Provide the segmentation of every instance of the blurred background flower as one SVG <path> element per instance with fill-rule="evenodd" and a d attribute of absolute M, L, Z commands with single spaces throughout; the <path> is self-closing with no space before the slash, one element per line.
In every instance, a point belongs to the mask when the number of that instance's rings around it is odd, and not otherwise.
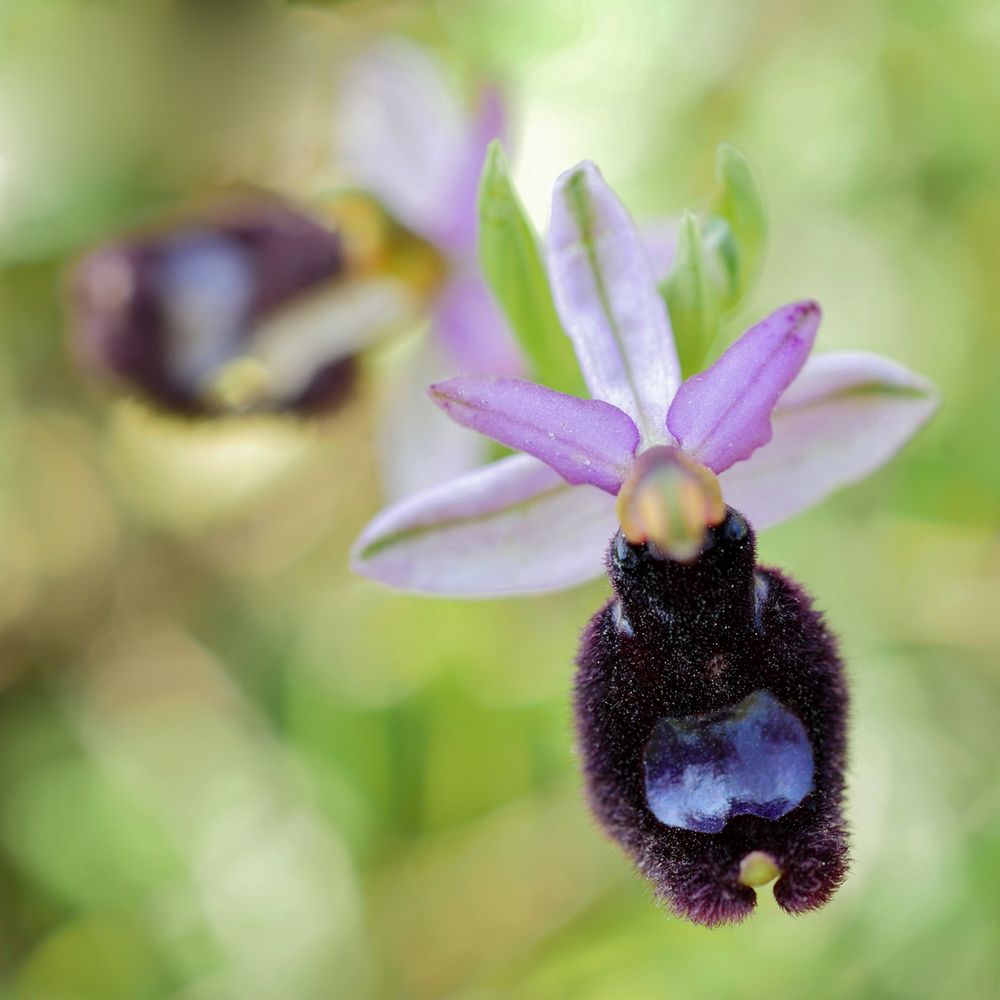
<path fill-rule="evenodd" d="M 996 790 L 1000 463 L 988 445 L 1000 435 L 995 273 L 1000 253 L 1000 195 L 996 186 L 999 16 L 989 1 L 808 5 L 789 0 L 585 2 L 230 4 L 9 0 L 0 14 L 0 871 L 0 977 L 12 997 L 462 997 L 991 996 L 999 974 L 993 885 L 1000 862 L 1000 799 Z M 748 926 L 712 933 L 669 920 L 587 819 L 570 746 L 568 691 L 576 629 L 606 592 L 601 582 L 566 595 L 469 605 L 394 596 L 347 575 L 346 550 L 382 498 L 374 440 L 383 378 L 421 338 L 395 340 L 364 360 L 356 391 L 332 420 L 302 425 L 262 415 L 184 430 L 141 407 L 94 395 L 69 355 L 61 285 L 69 263 L 88 247 L 170 216 L 202 193 L 252 184 L 300 203 L 345 183 L 332 126 L 342 74 L 384 37 L 413 39 L 436 58 L 461 108 L 475 108 L 481 80 L 495 81 L 517 112 L 509 128 L 514 178 L 537 230 L 543 231 L 552 180 L 565 164 L 592 157 L 638 219 L 677 215 L 707 194 L 717 144 L 727 139 L 747 154 L 763 184 L 772 236 L 757 286 L 722 331 L 731 336 L 775 303 L 811 295 L 825 305 L 818 351 L 864 346 L 934 378 L 945 401 L 939 416 L 887 470 L 763 536 L 760 557 L 795 574 L 840 633 L 855 695 L 849 792 L 855 874 L 823 913 L 790 921 L 768 901 Z"/>
<path fill-rule="evenodd" d="M 426 396 L 426 387 L 440 375 L 482 371 L 511 375 L 522 373 L 526 365 L 499 305 L 488 291 L 476 260 L 477 193 L 487 147 L 505 135 L 506 108 L 498 89 L 482 86 L 474 109 L 467 111 L 437 60 L 428 52 L 396 38 L 380 41 L 351 61 L 339 82 L 334 125 L 334 157 L 351 181 L 374 196 L 389 213 L 438 251 L 444 273 L 427 302 L 428 328 L 407 347 L 390 371 L 383 372 L 383 399 L 380 431 L 383 484 L 389 497 L 404 496 L 480 465 L 489 455 L 483 444 L 472 444 L 434 410 Z"/>

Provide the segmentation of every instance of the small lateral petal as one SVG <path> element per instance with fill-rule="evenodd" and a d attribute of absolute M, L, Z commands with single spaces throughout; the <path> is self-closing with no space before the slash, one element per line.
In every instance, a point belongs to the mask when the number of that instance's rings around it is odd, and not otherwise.
<path fill-rule="evenodd" d="M 732 467 L 720 477 L 725 498 L 759 529 L 778 522 L 814 505 L 840 486 L 862 479 L 888 461 L 929 420 L 939 405 L 939 395 L 933 384 L 895 361 L 864 352 L 844 351 L 813 357 L 781 398 L 773 414 L 774 437 L 747 462 Z"/>
<path fill-rule="evenodd" d="M 563 589 L 602 575 L 603 553 L 616 527 L 613 499 L 594 487 L 569 485 L 548 466 L 529 456 L 512 456 L 384 509 L 365 529 L 352 550 L 353 571 L 406 591 L 470 597 L 500 596 Z"/>
<path fill-rule="evenodd" d="M 614 406 L 598 400 L 585 400 L 558 392 L 525 380 L 491 376 L 471 376 L 452 379 L 430 386 L 431 397 L 455 421 L 507 445 L 539 458 L 570 483 L 592 485 L 615 495 L 630 466 L 639 442 L 639 432 L 630 417 Z"/>
<path fill-rule="evenodd" d="M 705 372 L 691 377 L 680 387 L 670 408 L 667 420 L 668 428 L 686 452 L 717 473 L 746 458 L 772 438 L 771 414 L 780 396 L 799 372 L 813 344 L 820 320 L 818 303 L 807 301 L 783 307 L 746 332 Z"/>
<path fill-rule="evenodd" d="M 561 175 L 555 186 L 547 245 L 548 266 L 554 300 L 562 323 L 573 342 L 585 380 L 593 396 L 618 406 L 635 420 L 646 444 L 667 443 L 663 425 L 666 407 L 680 381 L 680 371 L 665 305 L 657 290 L 651 263 L 631 217 L 593 164 L 587 161 Z"/>

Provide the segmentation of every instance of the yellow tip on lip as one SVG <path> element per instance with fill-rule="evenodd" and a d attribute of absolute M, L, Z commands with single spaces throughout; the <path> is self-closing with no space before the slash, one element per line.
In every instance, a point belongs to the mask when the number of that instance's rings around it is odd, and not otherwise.
<path fill-rule="evenodd" d="M 742 885 L 753 887 L 761 887 L 781 875 L 781 871 L 771 855 L 763 851 L 752 851 L 743 858 L 740 864 L 738 880 Z"/>
<path fill-rule="evenodd" d="M 270 375 L 266 366 L 258 359 L 247 356 L 235 360 L 226 365 L 216 377 L 209 388 L 207 395 L 211 401 L 226 411 L 234 412 L 245 411 L 268 401 L 271 392 Z"/>

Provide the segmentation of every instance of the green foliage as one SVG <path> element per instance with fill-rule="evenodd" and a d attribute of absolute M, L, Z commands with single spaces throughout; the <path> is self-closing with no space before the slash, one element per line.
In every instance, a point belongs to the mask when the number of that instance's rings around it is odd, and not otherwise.
<path fill-rule="evenodd" d="M 749 163 L 739 151 L 729 144 L 721 144 L 717 151 L 717 175 L 721 188 L 714 213 L 728 225 L 731 236 L 732 257 L 727 252 L 726 240 L 720 240 L 716 247 L 721 259 L 735 263 L 734 282 L 724 300 L 724 309 L 728 311 L 736 307 L 754 278 L 763 253 L 767 227 L 764 205 L 757 182 Z"/>
<path fill-rule="evenodd" d="M 62 252 L 136 222 L 141 181 L 196 193 L 205 178 L 272 177 L 287 134 L 275 128 L 256 146 L 219 131 L 210 158 L 138 83 L 146 176 L 129 180 L 136 159 L 107 102 L 76 100 L 55 59 L 35 57 L 15 24 L 29 15 L 62 31 L 70 3 L 2 3 L 0 80 L 23 76 L 0 121 L 0 256 L 43 263 L 2 269 L 0 300 L 0 996 L 14 1000 L 191 1000 L 195 998 L 488 997 L 660 1000 L 994 997 L 1000 976 L 1000 806 L 995 769 L 1000 749 L 1000 548 L 996 533 L 1000 426 L 995 278 L 1000 253 L 998 21 L 993 0 L 883 5 L 850 2 L 776 18 L 777 5 L 751 0 L 736 17 L 710 22 L 692 0 L 553 4 L 512 0 L 422 6 L 448 15 L 435 38 L 461 66 L 488 64 L 513 83 L 534 116 L 521 147 L 541 172 L 592 155 L 622 190 L 650 164 L 672 164 L 644 194 L 648 204 L 679 204 L 712 136 L 745 136 L 774 205 L 766 268 L 760 268 L 765 229 L 756 184 L 738 153 L 720 153 L 721 193 L 681 225 L 678 252 L 696 314 L 706 286 L 716 289 L 722 324 L 759 279 L 759 315 L 796 295 L 815 295 L 827 309 L 819 349 L 856 348 L 894 356 L 938 381 L 946 403 L 932 425 L 878 474 L 759 537 L 760 558 L 805 582 L 840 638 L 852 683 L 850 804 L 854 871 L 830 907 L 790 919 L 765 890 L 746 924 L 712 933 L 670 918 L 590 820 L 582 800 L 568 704 L 578 630 L 609 595 L 603 581 L 563 594 L 476 603 L 401 596 L 348 577 L 344 558 L 360 527 L 383 503 L 373 471 L 372 415 L 363 398 L 330 420 L 296 427 L 274 417 L 213 427 L 166 421 L 83 394 L 60 318 Z M 545 308 L 547 343 L 570 351 L 552 315 L 532 226 L 506 203 Z M 315 74 L 319 130 L 330 130 L 330 79 Z M 376 4 L 342 4 L 344 23 L 368 6 L 385 22 L 390 12 Z M 296 25 L 319 46 L 316 11 Z M 117 17 L 129 4 L 78 4 Z M 403 33 L 416 4 L 394 6 Z M 115 56 L 131 55 L 108 21 Z M 92 46 L 73 32 L 73 54 Z"/>
<path fill-rule="evenodd" d="M 685 212 L 678 230 L 676 251 L 670 274 L 664 283 L 663 292 L 667 303 L 676 340 L 682 370 L 686 375 L 696 371 L 707 354 L 717 334 L 722 305 L 717 281 L 709 271 L 711 264 L 700 225 L 693 214 Z"/>
<path fill-rule="evenodd" d="M 531 365 L 533 377 L 541 383 L 566 392 L 579 393 L 583 390 L 578 368 L 570 343 L 557 316 L 537 236 L 511 179 L 507 162 L 499 142 L 495 140 L 489 148 L 481 176 L 478 198 L 478 244 L 479 260 L 488 283 L 501 306 Z"/>
<path fill-rule="evenodd" d="M 721 321 L 727 314 L 736 310 L 746 295 L 758 270 L 766 236 L 766 220 L 760 191 L 748 162 L 734 147 L 722 143 L 717 152 L 717 173 L 720 191 L 711 209 L 701 223 L 693 213 L 685 213 L 678 230 L 676 253 L 670 271 L 661 288 L 669 310 L 683 373 L 687 376 L 701 369 L 718 335 Z"/>

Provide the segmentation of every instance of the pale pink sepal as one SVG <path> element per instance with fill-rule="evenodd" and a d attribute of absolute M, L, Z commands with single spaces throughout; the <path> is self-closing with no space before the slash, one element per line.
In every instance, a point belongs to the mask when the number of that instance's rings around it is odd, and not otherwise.
<path fill-rule="evenodd" d="M 932 383 L 894 361 L 864 352 L 836 352 L 812 358 L 782 397 L 772 416 L 773 438 L 747 461 L 736 464 L 719 477 L 727 503 L 741 511 L 758 529 L 773 525 L 817 503 L 837 488 L 860 479 L 882 466 L 928 421 L 939 405 L 939 395 Z"/>
<path fill-rule="evenodd" d="M 544 464 L 528 456 L 513 456 L 400 502 L 381 512 L 365 529 L 352 551 L 352 568 L 359 573 L 403 590 L 454 596 L 484 597 L 563 589 L 602 575 L 605 549 L 617 526 L 613 497 L 591 486 L 571 486 Z"/>

